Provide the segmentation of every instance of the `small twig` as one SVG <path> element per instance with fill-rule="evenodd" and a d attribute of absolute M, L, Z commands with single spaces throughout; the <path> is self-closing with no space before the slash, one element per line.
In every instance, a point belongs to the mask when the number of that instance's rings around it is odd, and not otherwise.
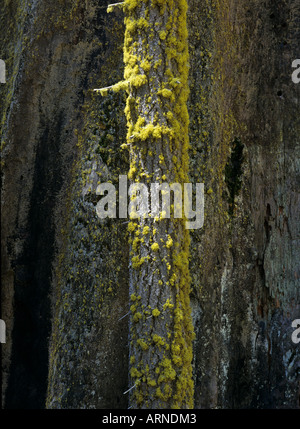
<path fill-rule="evenodd" d="M 107 8 L 107 13 L 108 13 L 112 12 L 114 7 L 117 6 L 122 6 L 126 3 L 124 2 L 119 2 L 121 3 L 116 3 L 108 5 Z"/>
<path fill-rule="evenodd" d="M 125 2 L 117 2 L 119 3 L 110 4 L 106 7 L 111 7 L 123 5 Z"/>
<path fill-rule="evenodd" d="M 126 394 L 134 388 L 136 387 L 136 383 L 135 385 L 128 389 L 127 391 L 123 392 L 124 396 Z"/>
<path fill-rule="evenodd" d="M 112 88 L 113 88 L 114 85 L 112 85 L 110 86 L 98 89 L 94 89 L 94 91 L 101 91 L 99 92 L 103 91 L 107 91 Z"/>
<path fill-rule="evenodd" d="M 121 81 L 113 85 L 106 87 L 95 89 L 93 90 L 101 93 L 101 95 L 106 95 L 108 91 L 109 90 L 111 89 L 115 91 L 116 92 L 120 91 L 120 90 L 128 88 L 128 85 L 131 83 L 128 81 Z"/>
<path fill-rule="evenodd" d="M 130 312 L 128 312 L 128 313 L 124 315 L 124 316 L 119 319 L 119 322 L 121 320 L 130 314 Z"/>

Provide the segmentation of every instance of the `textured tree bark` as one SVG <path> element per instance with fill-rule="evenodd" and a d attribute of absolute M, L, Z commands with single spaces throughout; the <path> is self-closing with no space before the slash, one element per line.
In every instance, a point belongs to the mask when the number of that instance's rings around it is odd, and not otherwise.
<path fill-rule="evenodd" d="M 119 95 L 101 100 L 93 93 L 93 89 L 121 79 L 124 28 L 121 19 L 106 13 L 107 5 L 97 1 L 84 5 L 75 1 L 50 3 L 9 2 L 1 19 L 10 31 L 1 35 L 1 50 L 7 65 L 7 84 L 0 87 L 3 92 L 1 138 L 2 146 L 2 234 L 2 291 L 1 303 L 3 319 L 7 321 L 7 343 L 3 348 L 3 390 L 6 408 L 111 408 L 126 407 L 127 399 L 123 394 L 127 387 L 128 372 L 127 325 L 118 321 L 128 310 L 126 233 L 126 227 L 121 225 L 99 224 L 95 209 L 96 197 L 95 193 L 98 182 L 112 180 L 128 165 L 126 156 L 119 152 L 125 134 L 124 101 Z"/>
<path fill-rule="evenodd" d="M 155 214 L 151 198 L 151 214 L 129 223 L 131 249 L 130 254 L 130 298 L 131 302 L 130 333 L 130 373 L 134 387 L 131 391 L 131 403 L 134 408 L 191 408 L 193 404 L 192 349 L 193 330 L 189 300 L 190 280 L 188 267 L 189 237 L 184 218 L 174 218 L 174 209 L 167 217 L 162 208 Z M 151 183 L 182 184 L 188 182 L 188 114 L 186 105 L 188 93 L 188 53 L 186 19 L 186 1 L 165 1 L 133 3 L 125 1 L 125 80 L 129 82 L 129 93 L 126 109 L 128 125 L 127 141 L 130 148 L 130 166 L 129 177 L 132 184 L 142 184 L 151 192 Z"/>
<path fill-rule="evenodd" d="M 207 191 L 204 230 L 193 232 L 191 237 L 193 308 L 197 309 L 194 320 L 196 334 L 195 349 L 195 402 L 198 407 L 245 408 L 299 408 L 299 378 L 298 374 L 299 346 L 291 341 L 292 321 L 299 317 L 299 194 L 296 190 L 299 177 L 299 116 L 296 111 L 299 100 L 299 87 L 291 79 L 293 59 L 298 56 L 300 6 L 295 2 L 272 2 L 204 1 L 199 3 L 191 1 L 189 7 L 191 75 L 190 122 L 190 140 L 194 143 L 189 172 L 194 182 L 202 177 Z"/>
<path fill-rule="evenodd" d="M 1 317 L 7 324 L 7 343 L 2 346 L 3 399 L 6 408 L 124 408 L 132 407 L 257 408 L 299 408 L 299 344 L 292 342 L 292 321 L 299 318 L 300 247 L 299 242 L 299 84 L 292 82 L 292 62 L 299 57 L 300 31 L 300 6 L 298 0 L 279 1 L 237 0 L 188 0 L 188 46 L 184 26 L 185 1 L 126 1 L 126 25 L 121 7 L 106 15 L 107 1 L 5 1 L 1 21 L 0 56 L 6 63 L 6 84 L 0 84 L 2 174 L 1 205 Z M 203 229 L 187 232 L 181 219 L 130 221 L 128 235 L 126 220 L 99 220 L 96 215 L 98 182 L 118 183 L 118 176 L 129 171 L 130 181 L 148 184 L 153 181 L 205 183 L 205 221 Z M 123 60 L 125 46 L 125 81 L 129 80 L 127 106 L 121 91 L 102 97 L 92 89 L 111 86 L 124 78 Z M 186 99 L 188 86 L 190 91 L 188 102 L 190 146 L 188 150 Z M 125 107 L 129 126 L 127 138 L 129 153 L 121 148 L 126 140 Z M 185 67 L 189 48 L 189 79 Z M 191 349 L 192 330 L 196 336 Z"/>

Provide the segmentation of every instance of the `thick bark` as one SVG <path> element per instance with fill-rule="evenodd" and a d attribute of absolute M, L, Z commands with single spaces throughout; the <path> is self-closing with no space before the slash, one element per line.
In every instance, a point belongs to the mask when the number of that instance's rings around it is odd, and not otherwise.
<path fill-rule="evenodd" d="M 207 193 L 205 201 L 205 223 L 202 231 L 193 231 L 191 248 L 192 262 L 191 268 L 196 337 L 195 346 L 195 402 L 198 407 L 245 408 L 299 408 L 299 377 L 298 372 L 299 346 L 292 341 L 292 321 L 299 318 L 299 189 L 299 119 L 298 108 L 300 87 L 292 82 L 292 62 L 298 57 L 300 5 L 295 1 L 282 2 L 236 1 L 190 1 L 189 5 L 191 76 L 190 121 L 190 138 L 193 143 L 190 172 L 194 182 L 203 179 Z"/>

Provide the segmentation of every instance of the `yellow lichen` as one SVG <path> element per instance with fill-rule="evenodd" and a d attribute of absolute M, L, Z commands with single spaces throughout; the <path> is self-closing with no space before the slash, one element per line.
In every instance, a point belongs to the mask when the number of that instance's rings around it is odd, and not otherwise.
<path fill-rule="evenodd" d="M 157 252 L 159 249 L 159 244 L 155 242 L 155 244 L 154 242 L 151 246 L 151 249 L 155 252 Z"/>

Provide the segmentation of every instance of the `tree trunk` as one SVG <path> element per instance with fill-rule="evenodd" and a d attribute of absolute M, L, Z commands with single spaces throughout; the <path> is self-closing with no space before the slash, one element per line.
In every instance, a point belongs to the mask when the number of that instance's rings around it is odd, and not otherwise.
<path fill-rule="evenodd" d="M 151 216 L 141 216 L 129 223 L 130 239 L 130 283 L 129 287 L 131 304 L 130 331 L 130 373 L 132 381 L 131 400 L 132 407 L 151 408 L 189 408 L 193 407 L 192 350 L 193 329 L 189 299 L 190 281 L 188 262 L 189 252 L 189 234 L 183 218 L 175 218 L 174 213 L 163 213 L 163 206 L 155 213 L 153 199 L 149 198 L 151 205 Z M 127 142 L 130 148 L 130 163 L 129 178 L 132 184 L 142 184 L 151 196 L 151 184 L 183 184 L 188 182 L 188 114 L 186 105 L 188 93 L 188 52 L 186 18 L 186 1 L 143 2 L 133 7 L 130 2 L 126 2 L 125 54 L 125 80 L 129 82 L 129 95 L 127 101 L 126 112 L 128 125 Z"/>

